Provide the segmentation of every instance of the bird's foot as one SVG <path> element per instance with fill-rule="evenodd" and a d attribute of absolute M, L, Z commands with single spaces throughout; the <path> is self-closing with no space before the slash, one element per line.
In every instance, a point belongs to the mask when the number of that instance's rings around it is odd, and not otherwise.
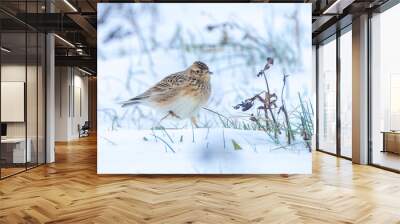
<path fill-rule="evenodd" d="M 198 126 L 196 117 L 191 117 L 191 120 L 192 124 L 196 127 L 194 128 L 199 128 L 199 126 Z"/>

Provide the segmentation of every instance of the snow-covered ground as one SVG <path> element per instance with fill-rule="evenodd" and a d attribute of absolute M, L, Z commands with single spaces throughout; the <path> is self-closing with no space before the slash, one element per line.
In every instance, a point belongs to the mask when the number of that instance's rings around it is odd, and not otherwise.
<path fill-rule="evenodd" d="M 204 129 L 179 129 L 157 130 L 122 130 L 101 132 L 98 137 L 98 174 L 105 174 L 279 174 L 283 173 L 292 174 L 310 174 L 312 169 L 312 155 L 302 142 L 287 147 L 271 142 L 265 132 L 218 128 Z"/>

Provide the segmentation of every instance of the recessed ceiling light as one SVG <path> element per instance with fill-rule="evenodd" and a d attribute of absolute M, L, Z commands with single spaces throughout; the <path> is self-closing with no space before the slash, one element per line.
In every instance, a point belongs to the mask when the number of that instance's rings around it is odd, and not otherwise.
<path fill-rule="evenodd" d="M 64 3 L 68 5 L 74 12 L 78 12 L 78 11 L 68 0 L 64 0 Z"/>
<path fill-rule="evenodd" d="M 324 11 L 322 14 L 342 14 L 344 9 L 353 3 L 356 0 L 336 0 L 325 10 Z"/>
<path fill-rule="evenodd" d="M 0 47 L 1 51 L 3 51 L 7 53 L 10 53 L 12 51 L 4 47 L 1 47 L 1 49 Z"/>
<path fill-rule="evenodd" d="M 91 76 L 93 75 L 89 72 L 85 70 L 78 67 L 78 71 L 79 70 L 84 73 L 90 76 Z"/>
<path fill-rule="evenodd" d="M 74 45 L 70 42 L 60 36 L 56 34 L 53 35 L 68 45 L 73 48 L 75 48 L 75 45 Z"/>
<path fill-rule="evenodd" d="M 64 0 L 65 4 L 67 4 L 74 12 L 78 12 L 78 11 L 68 0 Z"/>

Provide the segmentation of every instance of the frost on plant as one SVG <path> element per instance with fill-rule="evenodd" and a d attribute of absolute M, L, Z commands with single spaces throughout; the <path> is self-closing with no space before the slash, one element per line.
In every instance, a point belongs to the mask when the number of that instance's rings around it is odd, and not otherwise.
<path fill-rule="evenodd" d="M 300 135 L 311 152 L 311 137 L 313 133 L 312 112 L 312 105 L 305 104 L 299 92 L 299 105 L 295 106 L 293 110 L 289 113 L 286 107 L 283 95 L 287 80 L 290 75 L 282 75 L 283 79 L 282 90 L 280 94 L 280 101 L 278 102 L 279 98 L 277 94 L 270 91 L 267 71 L 273 64 L 273 58 L 268 57 L 264 67 L 257 75 L 257 77 L 263 77 L 265 82 L 265 90 L 251 97 L 244 100 L 233 107 L 236 110 L 240 110 L 244 112 L 248 111 L 253 108 L 254 113 L 250 113 L 248 119 L 256 124 L 256 129 L 263 130 L 274 139 L 275 142 L 279 142 L 279 136 L 284 132 L 289 145 L 293 143 L 297 135 Z"/>

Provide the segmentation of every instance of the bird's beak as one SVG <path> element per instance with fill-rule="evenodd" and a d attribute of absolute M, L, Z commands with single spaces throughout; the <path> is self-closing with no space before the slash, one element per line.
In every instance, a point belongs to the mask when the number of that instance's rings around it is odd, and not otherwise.
<path fill-rule="evenodd" d="M 209 71 L 208 73 L 209 75 L 213 75 L 213 72 Z"/>

